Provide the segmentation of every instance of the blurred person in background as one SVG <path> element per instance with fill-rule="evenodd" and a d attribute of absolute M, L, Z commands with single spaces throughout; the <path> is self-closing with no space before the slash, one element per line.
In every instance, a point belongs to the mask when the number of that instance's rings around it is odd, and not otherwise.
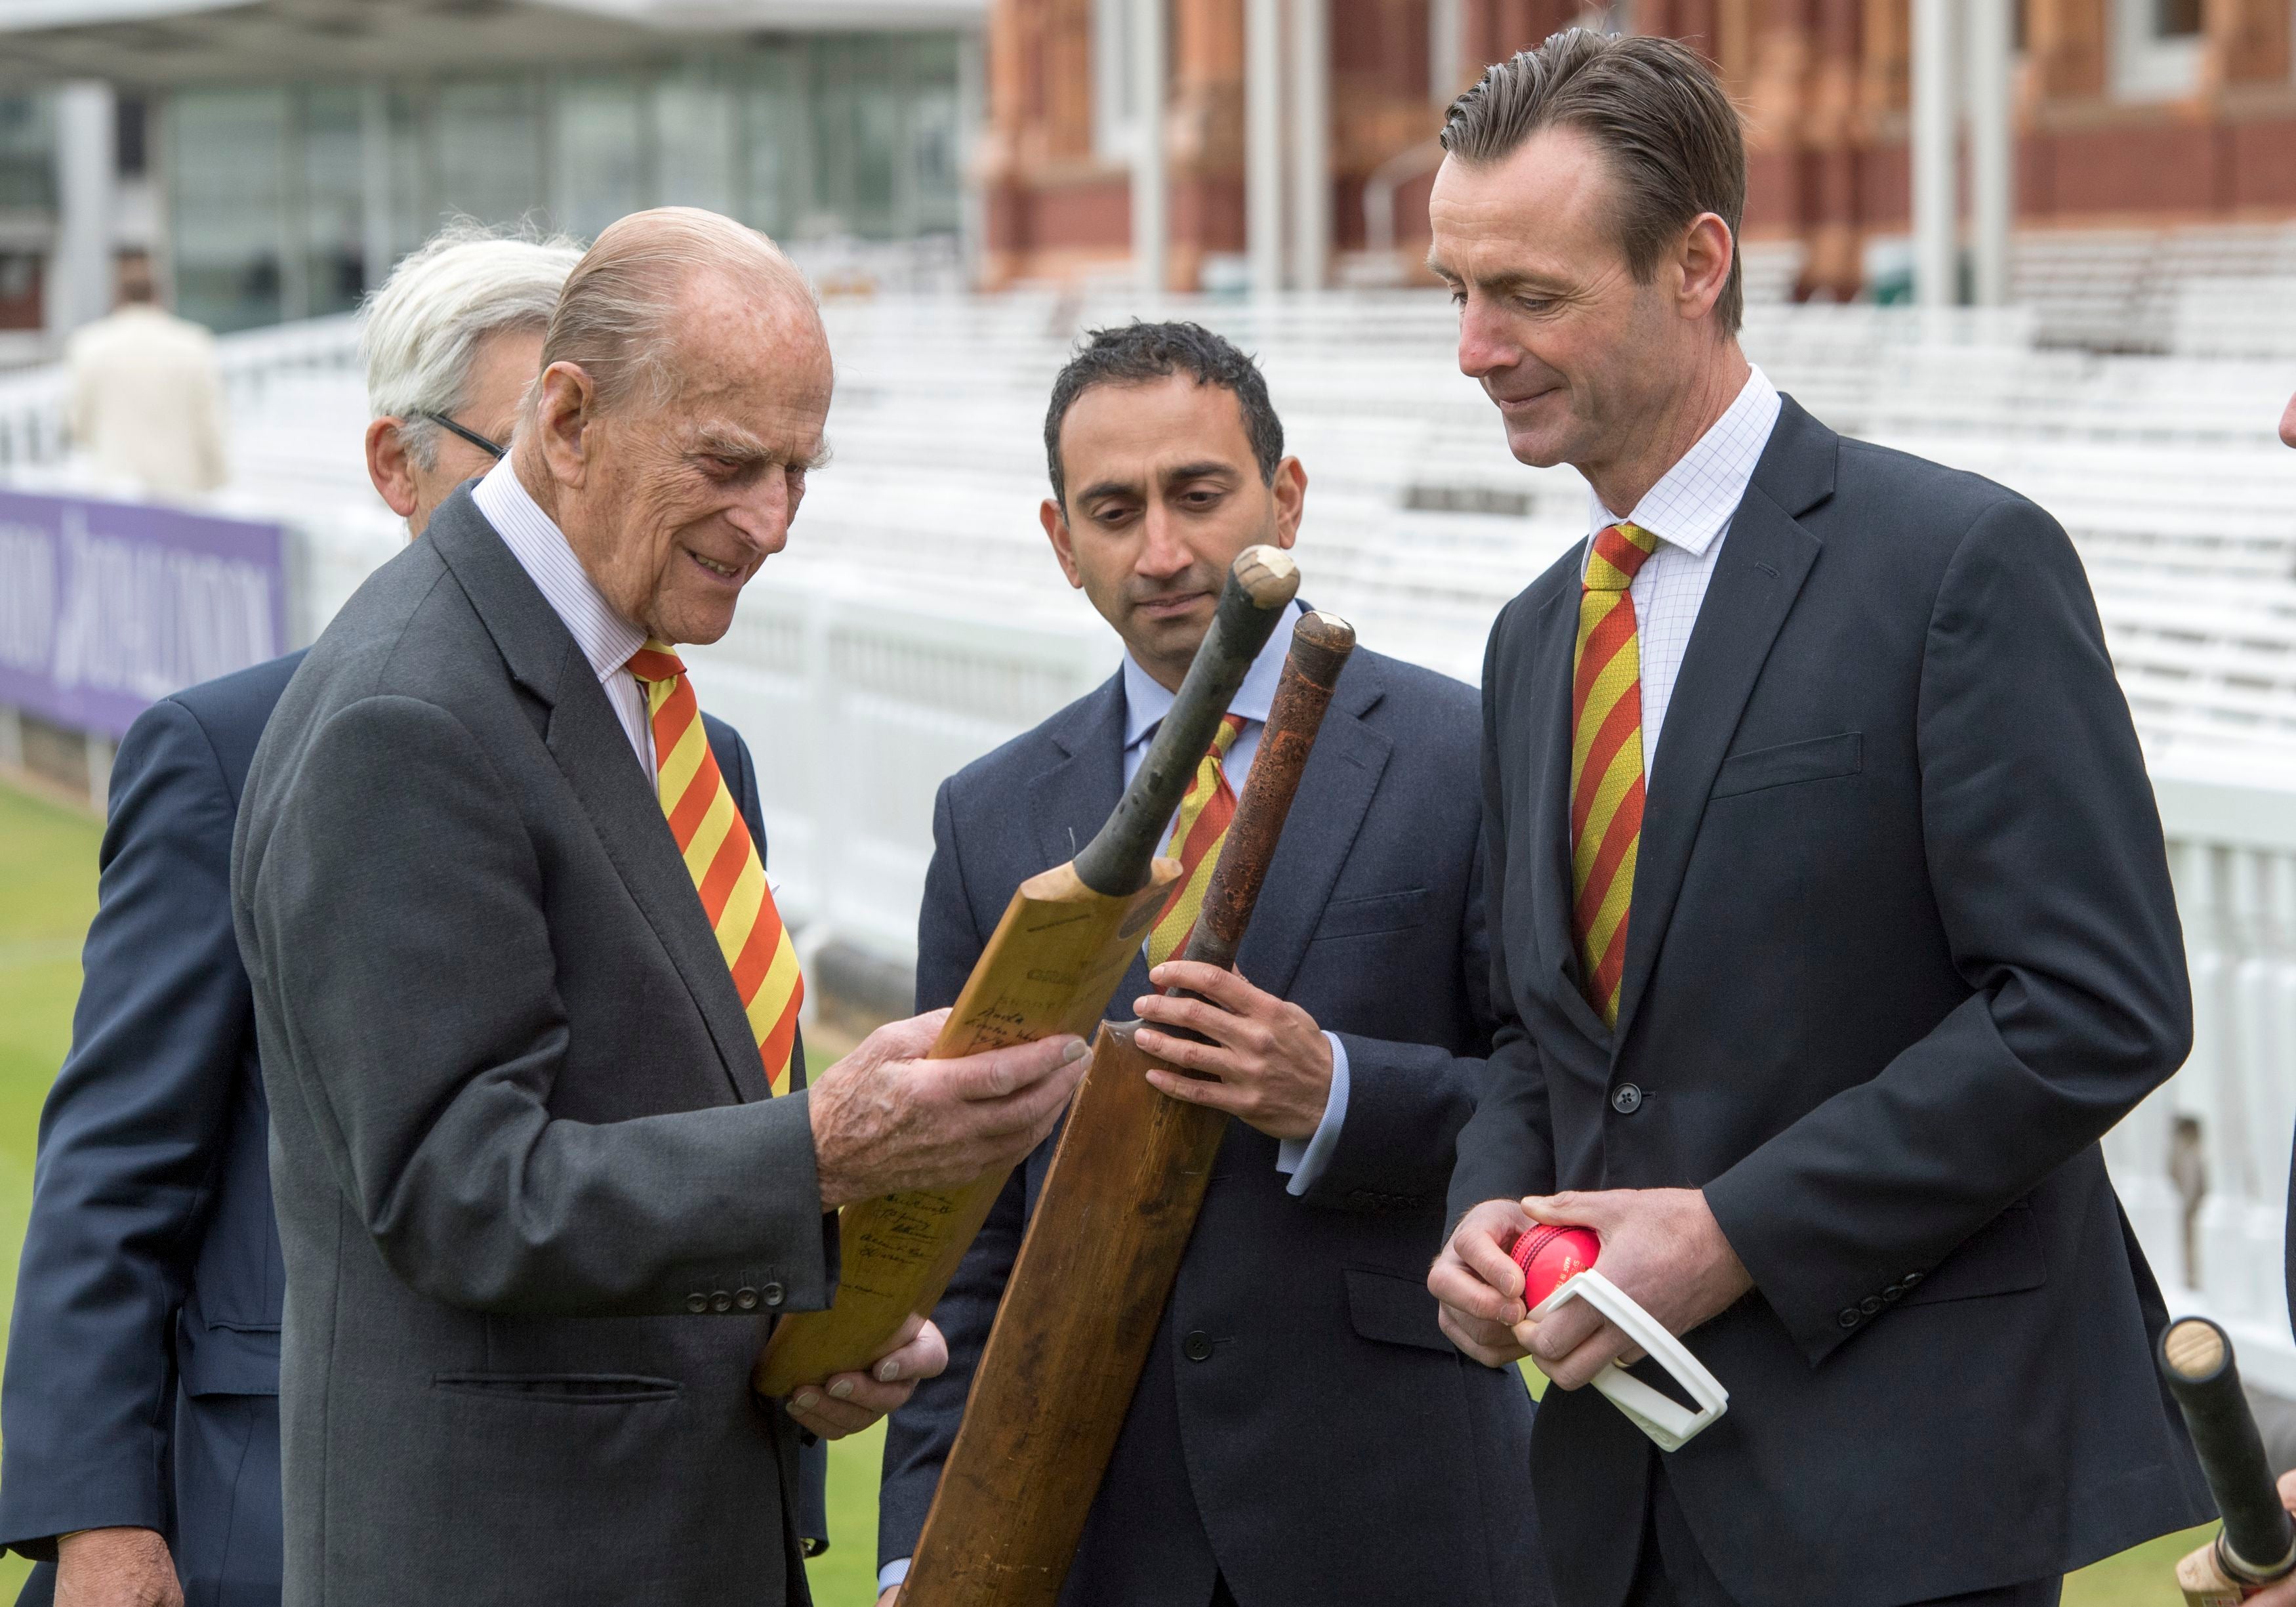
<path fill-rule="evenodd" d="M 1111 1007 L 1147 1020 L 1140 1047 L 1201 1077 L 1151 1073 L 1162 1092 L 1234 1116 L 1063 1591 L 1077 1607 L 1529 1607 L 1549 1601 L 1528 1478 L 1533 1407 L 1522 1378 L 1474 1366 L 1445 1339 L 1422 1279 L 1442 1240 L 1455 1138 L 1470 1114 L 1493 1031 L 1481 890 L 1479 721 L 1472 687 L 1361 647 L 1337 683 L 1234 971 L 1185 961 L 1184 889 L 1201 890 L 1253 763 L 1293 632 L 1283 620 L 1239 688 L 1166 850 L 1186 869 Z M 1095 691 L 943 782 L 920 920 L 917 1007 L 954 1001 L 1020 883 L 1064 860 L 1117 806 L 1206 634 L 1230 565 L 1252 543 L 1293 546 L 1308 485 L 1253 360 L 1199 325 L 1137 323 L 1093 333 L 1054 383 L 1045 433 L 1052 494 L 1039 510 L 1056 562 L 1124 642 L 1120 672 Z M 938 1308 L 952 1364 L 893 1417 L 886 1441 L 880 1525 L 881 1591 L 902 1586 L 1054 1148 L 1049 1140 L 1012 1174 Z"/>
<path fill-rule="evenodd" d="M 146 254 L 133 251 L 117 260 L 117 310 L 72 334 L 65 347 L 70 386 L 67 424 L 72 439 L 105 484 L 167 499 L 195 496 L 220 487 L 228 474 L 224 445 L 224 398 L 215 342 L 209 330 L 160 308 L 153 265 Z"/>
<path fill-rule="evenodd" d="M 807 1602 L 799 1542 L 800 1439 L 865 1429 L 947 1361 L 938 1331 L 917 1317 L 868 1365 L 761 1402 L 750 1389 L 751 1363 L 779 1315 L 828 1306 L 837 1282 L 837 1207 L 910 1187 L 945 1187 L 1015 1161 L 1047 1133 L 1081 1073 L 1086 1046 L 1072 1035 L 959 1059 L 926 1060 L 940 1017 L 890 1024 L 808 1086 L 797 1086 L 803 978 L 767 879 L 747 755 L 714 759 L 676 645 L 720 639 L 747 585 L 783 546 L 823 442 L 833 375 L 817 307 L 802 274 L 765 237 L 714 213 L 668 207 L 621 218 L 582 258 L 558 298 L 510 457 L 435 509 L 422 538 L 370 577 L 320 636 L 289 688 L 249 770 L 229 874 L 272 1112 L 275 1191 L 287 1288 L 281 1343 L 286 1601 L 296 1605 Z"/>
<path fill-rule="evenodd" d="M 97 913 L 87 937 L 72 1048 L 46 1101 L 0 1404 L 0 1543 L 40 1561 L 20 1601 L 77 1607 L 271 1607 L 282 1593 L 278 1379 L 283 1273 L 267 1166 L 267 1113 L 257 1063 L 250 992 L 233 932 L 226 875 L 238 797 L 258 741 L 302 653 L 176 693 L 143 713 L 121 742 L 112 772 Z M 507 441 L 558 293 L 579 248 L 454 231 L 405 260 L 366 309 L 363 349 L 373 410 L 366 447 L 376 489 L 418 536 L 439 499 L 495 459 L 470 437 Z M 709 732 L 730 775 L 750 775 L 741 740 L 722 726 Z"/>

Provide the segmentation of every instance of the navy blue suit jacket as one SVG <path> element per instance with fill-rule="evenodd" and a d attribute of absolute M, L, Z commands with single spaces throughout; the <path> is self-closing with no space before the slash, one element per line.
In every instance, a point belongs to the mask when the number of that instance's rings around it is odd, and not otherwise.
<path fill-rule="evenodd" d="M 2156 804 L 2079 557 L 2057 524 L 2032 503 L 1986 481 L 1836 435 L 1788 399 L 1730 528 L 1682 662 L 1646 797 L 1616 1031 L 1587 1005 L 1570 927 L 1570 697 L 1582 549 L 1570 552 L 1502 612 L 1489 641 L 1485 706 L 1491 932 L 1502 1024 L 1476 1115 L 1459 1140 L 1452 1207 L 1554 1191 L 1701 1187 L 1755 1290 L 1685 1339 L 1733 1394 L 1727 1416 L 1665 1458 L 1595 1390 L 1546 1394 L 1533 1466 L 1557 1591 L 1577 1607 L 1628 1600 L 1655 1469 L 1716 1577 L 1746 1607 L 1890 1607 L 2054 1577 L 2208 1514 L 2190 1447 L 2151 1359 L 2167 1314 L 2109 1182 L 2096 1140 L 2182 1062 L 2191 1039 L 2190 991 Z"/>
<path fill-rule="evenodd" d="M 239 796 L 259 738 L 302 655 L 299 653 L 164 697 L 136 720 L 119 748 L 112 772 L 97 912 L 86 941 L 72 1048 L 46 1101 L 0 1404 L 0 1545 L 52 1560 L 55 1535 L 98 1526 L 138 1525 L 168 1535 L 192 1603 L 277 1602 L 279 1469 L 275 1410 L 205 1412 L 198 1402 L 277 1396 L 283 1268 L 271 1199 L 266 1098 L 258 1069 L 250 987 L 234 931 L 227 878 Z M 705 713 L 709 742 L 762 853 L 765 843 L 751 757 L 738 733 Z M 823 1453 L 815 1449 L 805 1478 L 804 1532 L 821 1539 Z M 37 1570 L 26 1599 L 44 1599 L 49 1569 Z"/>
<path fill-rule="evenodd" d="M 1440 1332 L 1423 1278 L 1441 1240 L 1455 1136 L 1469 1116 L 1492 1032 L 1480 892 L 1477 696 L 1458 681 L 1359 650 L 1341 680 L 1238 960 L 1249 980 L 1305 1008 L 1348 1049 L 1352 1093 L 1330 1163 L 1304 1198 L 1289 1195 L 1274 1140 L 1235 1122 L 1223 1143 L 1195 1232 L 1069 1579 L 1065 1602 L 1190 1607 L 1210 1601 L 1216 1568 L 1242 1602 L 1513 1607 L 1546 1600 L 1528 1488 L 1531 1404 L 1521 1377 L 1467 1362 Z M 935 845 L 921 919 L 917 1006 L 952 1003 L 1019 883 L 1074 856 L 1119 798 L 1125 703 L 1120 676 L 944 783 L 935 808 Z M 1014 1174 L 934 1315 L 951 1344 L 949 1371 L 925 1383 L 890 1425 L 881 1511 L 880 1560 L 911 1555 L 1054 1142 L 1049 1139 Z M 1137 958 L 1111 1007 L 1121 1018 L 1148 985 Z"/>

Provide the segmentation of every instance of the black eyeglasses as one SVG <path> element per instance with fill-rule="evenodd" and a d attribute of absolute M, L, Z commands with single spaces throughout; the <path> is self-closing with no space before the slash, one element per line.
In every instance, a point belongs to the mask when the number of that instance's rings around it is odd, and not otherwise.
<path fill-rule="evenodd" d="M 463 425 L 444 413 L 426 411 L 417 415 L 439 425 L 496 459 L 502 459 L 506 454 L 506 449 L 484 436 Z"/>

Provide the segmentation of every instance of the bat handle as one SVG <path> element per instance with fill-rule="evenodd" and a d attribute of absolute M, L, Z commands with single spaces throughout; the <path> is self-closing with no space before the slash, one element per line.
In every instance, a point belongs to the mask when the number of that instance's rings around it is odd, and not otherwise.
<path fill-rule="evenodd" d="M 2280 1501 L 2257 1425 L 2242 1390 L 2232 1345 L 2221 1328 L 2205 1318 L 2188 1317 L 2171 1323 L 2162 1334 L 2157 1356 L 2162 1375 L 2185 1421 L 2225 1526 L 2215 1545 L 2224 1571 L 2244 1585 L 2261 1586 L 2296 1571 L 2296 1524 Z"/>
<path fill-rule="evenodd" d="M 1294 626 L 1292 640 L 1250 770 L 1183 958 L 1231 969 L 1341 672 L 1356 645 L 1353 627 L 1335 615 L 1311 611 Z"/>

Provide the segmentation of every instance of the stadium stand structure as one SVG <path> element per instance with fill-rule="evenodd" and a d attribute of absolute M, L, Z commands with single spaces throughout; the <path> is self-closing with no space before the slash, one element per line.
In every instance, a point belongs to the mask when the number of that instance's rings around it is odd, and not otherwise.
<path fill-rule="evenodd" d="M 704 703 L 743 729 L 759 757 L 775 878 L 810 966 L 895 979 L 906 973 L 939 778 L 1097 683 L 1115 664 L 1115 643 L 1050 562 L 1038 525 L 1043 397 L 1078 330 L 1142 313 L 1201 318 L 1259 355 L 1311 485 L 1300 553 L 1311 599 L 1352 618 L 1370 644 L 1472 680 L 1496 608 L 1586 532 L 1587 489 L 1575 472 L 1515 464 L 1487 402 L 1453 365 L 1454 317 L 1441 295 L 1398 291 L 1251 301 L 1045 293 L 830 301 L 825 309 L 840 370 L 829 469 L 816 476 L 788 551 L 769 564 L 725 641 L 691 655 Z M 2259 307 L 2293 235 L 2261 229 L 2202 260 L 2243 272 L 2157 293 L 2167 248 L 2137 235 L 2092 260 L 2026 246 L 2025 273 L 2059 276 L 2038 307 L 1989 310 L 1754 304 L 1746 345 L 1778 383 L 1840 430 L 1983 473 L 2033 497 L 2062 520 L 2083 556 L 2160 795 L 2192 962 L 2200 1032 L 2189 1065 L 2107 1140 L 2129 1216 L 2173 1296 L 2227 1323 L 2256 1381 L 2296 1398 L 2296 1356 L 2279 1294 L 2284 1191 L 2296 1117 L 2296 459 L 2272 433 L 2295 372 L 2271 358 L 2296 342 L 2296 317 L 2259 317 L 2244 344 L 2237 323 L 2192 310 L 2233 284 Z M 223 341 L 236 477 L 216 504 L 291 529 L 298 638 L 311 637 L 404 533 L 366 485 L 357 442 L 365 419 L 351 322 L 334 319 Z M 0 379 L 0 474 L 26 488 L 82 486 L 62 439 L 60 375 L 49 370 Z M 2160 355 L 2065 343 L 2075 313 L 2110 325 L 2143 293 L 2161 317 Z"/>

